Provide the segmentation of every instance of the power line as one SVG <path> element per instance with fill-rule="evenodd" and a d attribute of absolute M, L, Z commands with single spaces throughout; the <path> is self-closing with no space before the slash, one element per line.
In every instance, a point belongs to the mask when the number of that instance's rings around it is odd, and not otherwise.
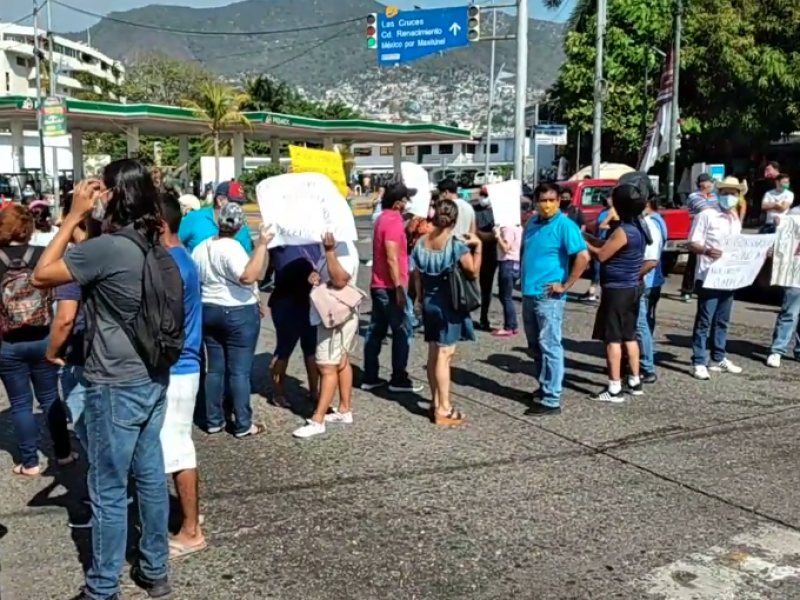
<path fill-rule="evenodd" d="M 317 38 L 294 43 L 290 46 L 281 48 L 283 50 L 293 50 L 297 48 L 303 47 L 303 52 L 289 59 L 282 60 L 275 64 L 267 67 L 269 70 L 283 65 L 293 61 L 337 38 L 345 38 L 359 35 L 359 32 L 354 32 L 344 33 L 349 28 L 345 28 L 335 34 L 324 38 Z M 248 56 L 259 54 L 269 50 L 264 48 L 252 49 L 234 53 L 225 54 L 208 58 L 198 62 L 206 64 L 232 58 Z"/>
<path fill-rule="evenodd" d="M 110 16 L 106 16 L 82 9 L 67 5 L 59 0 L 50 0 L 55 4 L 73 12 L 87 16 L 132 27 L 182 35 L 205 36 L 260 36 L 302 32 L 328 28 L 360 21 L 366 18 L 366 15 L 334 22 L 277 30 L 244 32 L 240 31 L 223 32 L 215 31 L 204 31 L 176 29 L 134 22 Z"/>

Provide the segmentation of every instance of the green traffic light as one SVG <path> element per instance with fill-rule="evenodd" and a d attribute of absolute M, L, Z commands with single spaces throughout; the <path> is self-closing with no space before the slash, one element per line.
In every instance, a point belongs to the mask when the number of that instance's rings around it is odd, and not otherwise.
<path fill-rule="evenodd" d="M 369 38 L 367 44 L 369 48 L 374 48 L 376 44 L 376 40 L 373 38 Z"/>

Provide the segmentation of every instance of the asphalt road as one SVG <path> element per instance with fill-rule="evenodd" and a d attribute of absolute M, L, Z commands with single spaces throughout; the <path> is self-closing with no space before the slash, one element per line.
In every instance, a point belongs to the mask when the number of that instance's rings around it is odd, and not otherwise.
<path fill-rule="evenodd" d="M 174 597 L 181 600 L 510 600 L 796 600 L 800 595 L 800 441 L 798 437 L 800 364 L 789 361 L 778 371 L 762 366 L 774 318 L 773 309 L 738 303 L 731 332 L 730 355 L 746 371 L 701 382 L 688 377 L 689 341 L 693 307 L 668 298 L 661 305 L 657 337 L 660 380 L 641 398 L 609 407 L 585 399 L 605 383 L 602 348 L 589 340 L 594 309 L 576 302 L 569 305 L 564 327 L 568 363 L 564 413 L 538 420 L 524 416 L 524 400 L 534 387 L 522 337 L 498 340 L 482 333 L 477 343 L 460 345 L 453 369 L 455 403 L 468 414 L 468 424 L 461 429 L 437 430 L 423 418 L 430 392 L 392 397 L 355 391 L 355 425 L 331 427 L 325 437 L 299 442 L 289 435 L 301 417 L 268 405 L 268 364 L 275 337 L 269 318 L 263 322 L 253 380 L 255 412 L 269 426 L 266 435 L 245 441 L 196 433 L 202 477 L 202 505 L 210 549 L 173 565 Z M 11 476 L 13 442 L 8 403 L 0 399 L 0 590 L 3 600 L 68 599 L 81 583 L 81 557 L 87 553 L 88 532 L 67 529 L 67 507 L 75 506 L 75 475 L 25 480 Z M 410 375 L 425 382 L 425 349 L 418 335 L 411 355 Z M 290 367 L 298 383 L 304 378 L 298 356 Z M 144 598 L 142 593 L 126 586 L 125 598 Z M 300 413 L 304 396 L 298 388 L 293 396 Z M 359 280 L 365 285 L 370 270 L 363 267 Z M 363 364 L 360 346 L 353 363 Z M 491 317 L 500 319 L 497 303 Z"/>

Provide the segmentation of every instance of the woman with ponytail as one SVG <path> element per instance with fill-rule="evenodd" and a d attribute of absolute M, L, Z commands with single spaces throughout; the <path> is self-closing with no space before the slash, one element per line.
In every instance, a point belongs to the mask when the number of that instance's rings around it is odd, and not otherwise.
<path fill-rule="evenodd" d="M 619 403 L 625 400 L 621 379 L 623 344 L 630 364 L 630 375 L 626 392 L 640 396 L 643 392 L 640 376 L 640 350 L 637 339 L 637 325 L 642 284 L 645 247 L 652 241 L 648 229 L 641 217 L 650 196 L 637 181 L 621 181 L 612 191 L 612 205 L 619 218 L 619 224 L 605 241 L 585 233 L 589 253 L 600 262 L 601 295 L 593 332 L 593 339 L 603 341 L 606 346 L 608 370 L 608 383 L 607 388 L 592 398 L 597 401 Z"/>

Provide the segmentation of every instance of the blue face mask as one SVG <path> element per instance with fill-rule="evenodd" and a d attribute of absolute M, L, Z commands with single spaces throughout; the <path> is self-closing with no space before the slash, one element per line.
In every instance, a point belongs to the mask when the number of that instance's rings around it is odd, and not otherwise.
<path fill-rule="evenodd" d="M 739 201 L 739 197 L 735 195 L 729 194 L 720 196 L 720 204 L 724 209 L 729 210 L 733 209 L 738 205 Z"/>

